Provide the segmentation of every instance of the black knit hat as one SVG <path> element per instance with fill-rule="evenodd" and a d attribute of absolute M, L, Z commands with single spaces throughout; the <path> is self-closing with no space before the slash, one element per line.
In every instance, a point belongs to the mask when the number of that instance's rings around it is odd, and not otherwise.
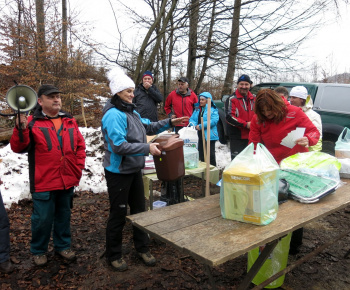
<path fill-rule="evenodd" d="M 247 82 L 251 84 L 253 83 L 248 75 L 244 74 L 242 75 L 238 78 L 237 84 L 242 81 L 243 81 Z"/>

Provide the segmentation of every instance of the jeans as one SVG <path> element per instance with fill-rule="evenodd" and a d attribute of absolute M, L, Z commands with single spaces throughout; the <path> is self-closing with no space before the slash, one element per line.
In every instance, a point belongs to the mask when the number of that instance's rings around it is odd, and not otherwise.
<path fill-rule="evenodd" d="M 9 234 L 10 226 L 8 216 L 4 206 L 2 197 L 0 191 L 0 263 L 6 262 L 10 257 L 10 238 Z"/>
<path fill-rule="evenodd" d="M 122 232 L 126 221 L 127 207 L 129 204 L 130 210 L 130 214 L 135 214 L 145 211 L 145 206 L 144 189 L 141 170 L 135 173 L 129 174 L 121 174 L 113 173 L 105 169 L 105 175 L 107 183 L 110 205 L 110 214 L 107 222 L 106 235 L 106 258 L 111 262 L 120 259 L 122 256 Z M 148 252 L 149 236 L 137 227 L 133 226 L 133 240 L 136 251 L 142 253 Z"/>
<path fill-rule="evenodd" d="M 53 229 L 53 242 L 55 251 L 62 251 L 71 247 L 71 233 L 70 229 L 71 211 L 74 187 L 67 190 L 62 190 L 43 192 L 35 192 L 32 194 L 33 202 L 33 212 L 31 218 L 31 223 L 32 237 L 30 245 L 30 250 L 33 255 L 45 254 L 47 251 L 52 229 Z"/>

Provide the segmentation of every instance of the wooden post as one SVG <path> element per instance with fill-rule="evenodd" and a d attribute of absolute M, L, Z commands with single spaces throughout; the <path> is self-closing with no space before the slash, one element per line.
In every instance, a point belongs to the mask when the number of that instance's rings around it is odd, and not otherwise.
<path fill-rule="evenodd" d="M 81 99 L 81 104 L 82 112 L 82 116 L 84 121 L 85 127 L 87 127 L 86 118 L 85 119 L 84 104 L 83 97 L 79 98 Z"/>
<path fill-rule="evenodd" d="M 205 197 L 210 196 L 210 186 L 209 182 L 210 178 L 210 133 L 211 125 L 210 127 L 211 117 L 211 99 L 209 98 L 207 98 L 207 144 L 206 151 L 207 149 L 206 168 L 206 193 Z M 204 132 L 204 127 L 203 130 Z"/>

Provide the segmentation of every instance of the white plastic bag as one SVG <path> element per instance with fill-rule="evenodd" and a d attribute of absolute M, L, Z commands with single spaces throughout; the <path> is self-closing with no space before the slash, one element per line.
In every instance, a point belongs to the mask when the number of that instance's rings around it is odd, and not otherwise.
<path fill-rule="evenodd" d="M 226 167 L 223 173 L 223 177 L 220 192 L 220 204 L 222 216 L 227 219 L 231 219 L 254 224 L 263 225 L 268 224 L 276 218 L 278 209 L 279 168 L 277 162 L 263 144 L 257 144 L 256 151 L 252 142 Z"/>
<path fill-rule="evenodd" d="M 345 127 L 339 137 L 335 144 L 335 157 L 340 158 L 350 158 L 350 129 L 346 127 Z"/>
<path fill-rule="evenodd" d="M 191 122 L 188 126 L 183 128 L 178 131 L 178 133 L 180 136 L 180 138 L 184 140 L 184 146 L 189 147 L 193 147 L 197 149 L 198 149 L 198 132 L 195 128 L 194 126 L 190 126 Z"/>

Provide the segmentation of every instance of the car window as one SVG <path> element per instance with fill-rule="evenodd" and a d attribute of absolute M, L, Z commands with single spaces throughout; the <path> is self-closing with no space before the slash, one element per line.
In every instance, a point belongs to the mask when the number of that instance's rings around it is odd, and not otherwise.
<path fill-rule="evenodd" d="M 320 109 L 323 110 L 327 110 L 346 113 L 349 114 L 350 110 L 350 87 L 328 86 L 326 88 L 325 86 L 322 96 L 321 101 L 319 104 Z"/>

